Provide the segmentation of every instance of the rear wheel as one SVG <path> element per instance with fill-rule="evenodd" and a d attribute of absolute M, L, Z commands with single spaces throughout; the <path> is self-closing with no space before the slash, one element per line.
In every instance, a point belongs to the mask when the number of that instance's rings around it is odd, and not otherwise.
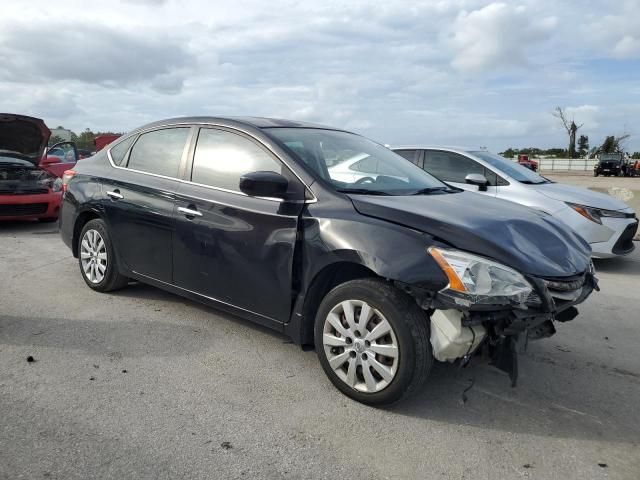
<path fill-rule="evenodd" d="M 335 386 L 346 395 L 360 402 L 373 405 L 385 405 L 393 403 L 418 390 L 427 377 L 433 362 L 429 333 L 429 319 L 410 296 L 379 279 L 363 279 L 347 282 L 333 289 L 323 300 L 318 310 L 315 323 L 315 341 L 316 351 L 324 371 Z"/>
<path fill-rule="evenodd" d="M 79 265 L 83 279 L 89 287 L 97 291 L 106 292 L 118 289 L 127 285 L 128 279 L 119 273 L 117 262 L 110 237 L 105 222 L 100 219 L 94 219 L 85 224 L 79 237 L 78 252 Z"/>

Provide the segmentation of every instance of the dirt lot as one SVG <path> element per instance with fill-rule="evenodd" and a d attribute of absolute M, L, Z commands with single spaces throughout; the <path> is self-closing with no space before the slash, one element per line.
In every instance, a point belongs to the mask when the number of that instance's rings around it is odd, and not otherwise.
<path fill-rule="evenodd" d="M 559 325 L 556 337 L 532 344 L 521 360 L 520 386 L 512 390 L 503 374 L 483 364 L 460 371 L 450 365 L 438 365 L 427 388 L 412 400 L 389 409 L 376 409 L 357 404 L 338 393 L 323 374 L 313 351 L 303 351 L 278 334 L 149 287 L 137 284 L 110 296 L 91 292 L 81 280 L 76 263 L 51 225 L 13 224 L 0 227 L 0 479 L 56 479 L 298 478 L 561 479 L 637 479 L 640 471 L 640 358 L 638 354 L 640 251 L 628 258 L 597 263 L 602 290 L 581 307 L 581 315 L 571 323 Z M 472 378 L 476 380 L 465 404 L 460 398 Z"/>

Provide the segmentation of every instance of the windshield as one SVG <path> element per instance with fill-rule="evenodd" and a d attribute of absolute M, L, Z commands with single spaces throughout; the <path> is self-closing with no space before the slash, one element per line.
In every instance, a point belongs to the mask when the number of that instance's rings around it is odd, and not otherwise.
<path fill-rule="evenodd" d="M 619 154 L 602 154 L 600 157 L 600 161 L 615 161 L 620 162 L 621 160 L 621 155 Z"/>
<path fill-rule="evenodd" d="M 358 135 L 345 132 L 320 129 L 296 128 L 267 128 L 266 131 L 282 143 L 321 178 L 332 185 L 336 190 L 346 193 L 388 195 L 401 195 L 422 194 L 451 191 L 449 187 L 412 163 L 383 146 Z"/>
<path fill-rule="evenodd" d="M 506 175 L 519 182 L 527 184 L 534 184 L 551 183 L 547 179 L 527 168 L 520 165 L 501 156 L 485 151 L 475 151 L 469 153 L 485 161 Z"/>

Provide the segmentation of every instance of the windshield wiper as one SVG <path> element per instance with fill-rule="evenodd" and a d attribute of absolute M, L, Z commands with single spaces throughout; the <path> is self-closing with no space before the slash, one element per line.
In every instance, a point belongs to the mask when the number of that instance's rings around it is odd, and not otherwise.
<path fill-rule="evenodd" d="M 445 191 L 446 192 L 451 192 L 456 191 L 452 189 L 449 187 L 443 186 L 441 187 L 429 187 L 421 189 L 411 194 L 414 195 L 427 195 L 432 193 Z"/>
<path fill-rule="evenodd" d="M 378 190 L 360 189 L 337 189 L 338 192 L 350 194 L 358 194 L 375 195 L 388 196 L 392 194 L 390 194 L 386 192 Z"/>

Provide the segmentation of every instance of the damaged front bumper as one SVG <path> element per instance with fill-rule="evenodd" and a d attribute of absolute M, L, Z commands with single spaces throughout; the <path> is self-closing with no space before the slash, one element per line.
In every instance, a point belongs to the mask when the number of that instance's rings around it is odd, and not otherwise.
<path fill-rule="evenodd" d="M 423 308 L 431 315 L 431 341 L 435 358 L 442 361 L 452 361 L 460 359 L 465 365 L 474 353 L 483 352 L 488 355 L 493 365 L 508 373 L 514 386 L 518 376 L 516 344 L 551 336 L 556 332 L 554 323 L 571 321 L 579 314 L 576 305 L 581 303 L 595 290 L 599 290 L 597 278 L 591 270 L 580 275 L 568 278 L 548 278 L 526 277 L 534 289 L 523 304 L 506 306 L 502 305 L 466 305 L 458 300 L 440 292 L 424 296 L 419 300 Z"/>

